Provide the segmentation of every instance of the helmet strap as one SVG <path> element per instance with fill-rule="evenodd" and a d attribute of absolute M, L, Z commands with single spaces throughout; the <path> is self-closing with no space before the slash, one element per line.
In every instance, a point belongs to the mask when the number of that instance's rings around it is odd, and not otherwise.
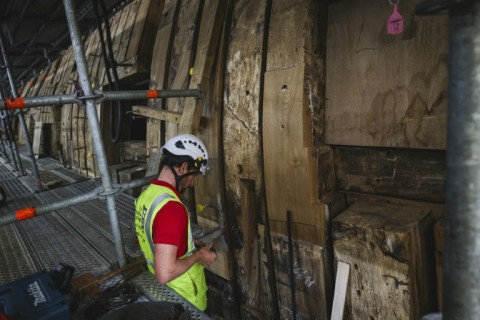
<path fill-rule="evenodd" d="M 184 178 L 188 176 L 196 174 L 198 172 L 194 171 L 188 172 L 182 175 L 178 175 L 176 171 L 172 165 L 169 165 L 169 167 L 175 178 L 175 183 L 176 183 L 175 187 L 178 191 L 180 181 Z"/>

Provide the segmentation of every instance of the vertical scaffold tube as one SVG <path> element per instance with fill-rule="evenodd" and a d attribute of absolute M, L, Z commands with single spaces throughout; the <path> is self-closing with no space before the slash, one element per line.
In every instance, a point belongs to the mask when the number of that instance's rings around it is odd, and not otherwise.
<path fill-rule="evenodd" d="M 24 115 L 22 110 L 17 110 L 18 114 L 18 118 L 25 138 L 25 144 L 27 149 L 27 153 L 30 159 L 32 171 L 35 179 L 35 186 L 37 191 L 42 191 L 42 186 L 38 169 L 32 147 L 31 142 L 26 124 Z M 2 33 L 0 31 L 0 49 L 1 49 L 11 89 L 12 94 L 14 98 L 18 98 L 18 94 L 13 76 L 7 51 L 6 51 L 4 38 Z"/>
<path fill-rule="evenodd" d="M 7 138 L 8 144 L 11 154 L 12 160 L 13 158 L 14 170 L 15 172 L 19 172 L 20 175 L 24 175 L 23 168 L 19 154 L 17 145 L 15 141 L 15 137 L 12 134 L 12 130 L 11 128 L 10 117 L 7 110 L 0 114 L 0 115 L 5 134 Z M 3 99 L 3 89 L 0 89 L 0 99 Z"/>
<path fill-rule="evenodd" d="M 446 225 L 444 261 L 445 268 L 444 279 L 444 320 L 460 319 L 480 319 L 480 287 L 478 283 L 480 275 L 480 112 L 480 1 L 460 1 L 458 6 L 454 5 L 450 9 L 449 38 L 449 72 L 447 150 Z"/>
<path fill-rule="evenodd" d="M 90 83 L 85 54 L 83 43 L 81 41 L 81 37 L 75 11 L 72 0 L 64 0 L 65 11 L 70 33 L 71 40 L 81 86 L 83 91 L 86 96 L 93 96 L 93 92 Z M 88 121 L 91 131 L 93 144 L 104 190 L 107 194 L 113 191 L 111 178 L 109 173 L 105 150 L 102 137 L 94 99 L 86 99 L 86 110 Z M 119 266 L 124 266 L 126 263 L 125 252 L 116 207 L 114 195 L 109 195 L 106 199 L 110 222 Z"/>
<path fill-rule="evenodd" d="M 1 129 L 3 133 L 0 137 L 2 145 L 2 150 L 3 150 L 6 161 L 6 163 L 10 163 L 10 157 L 11 153 L 9 154 L 7 150 L 7 147 L 9 148 L 10 152 L 11 145 L 9 141 L 8 136 L 6 129 L 6 127 L 4 121 L 4 116 L 5 116 L 3 112 L 0 112 L 0 123 Z M 5 142 L 3 137 L 3 136 L 5 136 Z M 5 145 L 7 142 L 7 146 L 6 146 Z"/>

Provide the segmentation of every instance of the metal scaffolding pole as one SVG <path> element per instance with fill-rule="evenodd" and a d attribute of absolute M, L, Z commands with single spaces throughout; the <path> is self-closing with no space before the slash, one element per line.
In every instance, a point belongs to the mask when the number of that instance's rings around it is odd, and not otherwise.
<path fill-rule="evenodd" d="M 0 111 L 0 123 L 3 134 L 0 135 L 0 136 L 2 147 L 3 152 L 5 156 L 7 164 L 8 163 L 10 163 L 11 147 L 7 132 L 6 133 L 6 128 L 4 120 L 4 112 Z M 3 137 L 5 136 L 6 144 Z M 7 148 L 9 148 L 9 151 L 7 151 Z M 8 153 L 10 150 L 10 154 Z"/>
<path fill-rule="evenodd" d="M 25 139 L 25 143 L 27 150 L 27 154 L 30 159 L 32 171 L 35 181 L 35 186 L 37 191 L 43 190 L 38 169 L 32 147 L 31 142 L 26 124 L 24 115 L 22 110 L 17 110 L 18 114 L 17 114 Z M 5 43 L 2 32 L 0 32 L 0 48 L 2 52 L 3 57 L 7 74 L 10 84 L 12 94 L 14 98 L 18 98 L 18 94 L 11 69 L 9 58 L 5 47 Z"/>
<path fill-rule="evenodd" d="M 449 90 L 447 151 L 446 224 L 444 263 L 445 268 L 444 281 L 444 320 L 457 319 L 480 319 L 480 286 L 478 282 L 480 276 L 480 143 L 480 1 L 461 1 L 458 5 L 450 7 L 449 39 Z"/>
<path fill-rule="evenodd" d="M 64 0 L 65 11 L 70 33 L 71 40 L 79 77 L 81 87 L 86 97 L 86 110 L 89 126 L 91 130 L 93 144 L 104 190 L 106 195 L 106 200 L 113 237 L 119 266 L 124 266 L 126 263 L 125 251 L 117 213 L 114 195 L 115 191 L 112 186 L 112 180 L 108 169 L 108 165 L 97 114 L 94 94 L 92 89 L 90 83 L 85 54 L 83 43 L 81 41 L 81 36 L 75 11 L 72 0 Z"/>
<path fill-rule="evenodd" d="M 109 193 L 105 193 L 104 187 L 97 188 L 97 189 L 87 193 L 57 202 L 47 204 L 37 207 L 29 207 L 18 210 L 13 214 L 0 216 L 0 226 L 31 218 L 60 209 L 66 208 L 95 199 L 103 200 L 107 197 L 114 197 L 127 190 L 146 185 L 150 183 L 151 179 L 156 178 L 156 176 L 150 176 L 125 183 L 114 185 Z"/>
<path fill-rule="evenodd" d="M 183 89 L 161 90 L 138 90 L 116 91 L 106 91 L 92 90 L 92 95 L 81 95 L 71 94 L 47 96 L 11 98 L 0 100 L 0 110 L 27 108 L 46 106 L 60 106 L 67 104 L 81 103 L 88 99 L 92 100 L 96 103 L 99 103 L 103 101 L 120 100 L 135 100 L 180 97 L 200 97 L 202 93 L 201 88 L 196 89 Z"/>
<path fill-rule="evenodd" d="M 19 156 L 18 149 L 15 142 L 15 137 L 11 135 L 9 114 L 8 111 L 0 111 L 0 115 L 2 126 L 4 130 L 4 133 L 7 139 L 9 149 L 11 158 L 12 156 L 14 167 L 14 172 L 19 172 L 23 176 L 23 169 L 21 161 Z M 0 71 L 0 101 L 6 96 L 6 89 L 2 80 L 3 75 Z"/>
<path fill-rule="evenodd" d="M 2 125 L 4 129 L 5 135 L 6 135 L 14 165 L 14 170 L 15 172 L 19 172 L 20 175 L 24 175 L 23 167 L 21 161 L 19 154 L 17 145 L 15 141 L 15 137 L 13 136 L 13 132 L 11 129 L 11 125 L 9 116 L 7 110 L 0 115 L 2 119 Z M 2 96 L 1 90 L 0 90 L 0 99 Z"/>

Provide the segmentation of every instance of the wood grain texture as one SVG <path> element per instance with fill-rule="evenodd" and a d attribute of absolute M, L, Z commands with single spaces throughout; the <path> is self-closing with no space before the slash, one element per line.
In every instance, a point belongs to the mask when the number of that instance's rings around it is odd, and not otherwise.
<path fill-rule="evenodd" d="M 428 210 L 413 207 L 392 205 L 379 203 L 357 202 L 334 219 L 332 224 L 335 259 L 350 264 L 351 272 L 344 319 L 419 319 L 422 315 L 433 311 L 435 295 L 434 291 L 433 236 L 433 219 Z"/>
<path fill-rule="evenodd" d="M 412 150 L 387 148 L 334 147 L 335 169 L 337 181 L 337 186 L 339 190 L 365 193 L 443 203 L 445 202 L 446 171 L 446 156 L 444 151 L 434 150 Z"/>
<path fill-rule="evenodd" d="M 192 75 L 197 75 L 191 78 L 189 88 L 197 88 L 198 84 L 203 84 L 204 95 L 202 99 L 186 98 L 180 125 L 179 132 L 185 129 L 185 125 L 195 130 L 191 132 L 195 134 L 205 143 L 208 150 L 210 170 L 207 175 L 199 177 L 195 185 L 195 203 L 211 204 L 218 209 L 217 195 L 221 198 L 221 205 L 224 209 L 224 216 L 226 214 L 223 185 L 223 165 L 220 151 L 221 137 L 218 133 L 222 125 L 222 113 L 221 104 L 217 103 L 218 92 L 223 84 L 224 62 L 225 57 L 222 50 L 227 40 L 224 34 L 226 32 L 225 19 L 228 1 L 209 0 L 204 3 L 198 33 L 197 45 Z M 225 279 L 232 279 L 231 256 L 226 252 L 221 252 L 219 263 L 212 265 L 210 270 Z M 210 220 L 210 224 L 218 224 L 218 216 L 213 209 L 199 214 L 199 218 L 204 217 L 203 221 Z M 200 124 L 200 115 L 204 121 Z M 188 117 L 192 120 L 187 125 Z M 219 247 L 218 242 L 214 245 Z M 212 84 L 211 88 L 207 83 Z M 190 118 L 189 114 L 194 116 Z"/>
<path fill-rule="evenodd" d="M 293 271 L 295 278 L 296 308 L 297 312 L 297 319 L 328 319 L 328 310 L 329 306 L 325 303 L 325 293 L 324 285 L 325 271 L 322 260 L 325 253 L 322 247 L 302 240 L 298 240 L 298 234 L 293 231 L 293 254 L 294 260 Z M 281 319 L 292 319 L 291 287 L 289 275 L 290 271 L 288 261 L 288 238 L 283 235 L 272 235 L 272 241 L 274 256 L 275 269 L 277 280 Z"/>
<path fill-rule="evenodd" d="M 326 205 L 319 200 L 332 191 L 332 178 L 320 177 L 318 164 L 321 159 L 327 159 L 330 167 L 332 166 L 332 157 L 319 157 L 321 153 L 332 153 L 328 148 L 322 152 L 323 117 L 322 112 L 324 96 L 322 91 L 323 77 L 324 53 L 321 48 L 325 45 L 321 30 L 325 30 L 326 21 L 319 18 L 326 15 L 326 7 L 311 1 L 297 1 L 293 3 L 285 0 L 272 2 L 272 15 L 270 21 L 263 107 L 263 145 L 265 184 L 267 205 L 272 237 L 286 241 L 287 230 L 286 211 L 292 211 L 292 222 L 293 240 L 299 250 L 294 253 L 305 258 L 298 261 L 297 267 L 308 272 L 314 282 L 307 288 L 296 282 L 296 294 L 300 316 L 308 318 L 327 319 L 331 303 L 330 288 L 332 279 L 327 257 L 327 224 Z M 288 312 L 283 317 L 288 318 L 292 308 L 288 280 L 288 270 L 282 262 L 281 246 L 276 245 L 274 239 L 273 248 L 275 259 L 275 269 L 279 291 L 280 310 Z"/>
<path fill-rule="evenodd" d="M 174 123 L 180 123 L 181 118 L 182 114 L 181 113 L 164 110 L 153 108 L 146 107 L 142 106 L 132 106 L 132 112 L 135 114 L 141 115 L 150 118 L 158 120 L 161 120 Z M 155 146 L 158 148 L 158 145 Z M 159 132 L 156 133 L 159 134 Z"/>
<path fill-rule="evenodd" d="M 212 71 L 213 65 L 218 49 L 220 34 L 225 17 L 226 1 L 212 0 L 208 0 L 203 7 L 203 12 L 198 37 L 195 60 L 191 72 L 189 88 L 194 89 L 201 87 L 203 91 L 208 91 L 209 81 Z M 196 132 L 200 124 L 203 108 L 203 99 L 187 98 L 185 104 L 181 121 L 179 128 L 179 133 L 192 133 Z"/>
<path fill-rule="evenodd" d="M 200 5 L 200 1 L 192 0 L 186 0 L 180 2 L 180 8 L 178 20 L 175 29 L 175 35 L 169 69 L 168 89 L 188 89 L 190 77 L 189 72 L 191 67 L 191 63 L 194 53 L 193 45 L 195 29 L 199 26 L 196 26 L 196 19 Z M 182 112 L 185 104 L 185 98 L 171 98 L 167 100 L 167 109 L 171 111 Z M 166 139 L 175 136 L 178 131 L 178 125 L 174 124 L 167 124 Z"/>
<path fill-rule="evenodd" d="M 286 221 L 285 212 L 290 209 L 293 213 L 293 222 L 310 225 L 318 228 L 319 232 L 316 237 L 304 240 L 319 244 L 323 243 L 323 237 L 320 230 L 324 230 L 323 208 L 318 200 L 316 190 L 316 162 L 313 156 L 311 131 L 304 128 L 310 127 L 311 121 L 308 106 L 308 99 L 304 94 L 304 64 L 295 67 L 267 72 L 265 76 L 266 87 L 264 104 L 264 130 L 263 135 L 265 163 L 269 163 L 265 167 L 266 193 L 270 220 Z"/>
<path fill-rule="evenodd" d="M 153 90 L 159 90 L 168 88 L 168 73 L 174 37 L 173 27 L 177 22 L 179 10 L 179 1 L 170 1 L 164 6 L 162 19 L 160 23 L 159 28 L 156 34 L 152 57 L 151 71 L 149 88 Z M 164 136 L 166 124 L 158 119 L 152 118 L 147 119 L 147 133 L 146 140 L 147 154 L 158 153 L 163 142 L 165 142 Z M 149 99 L 146 106 L 154 108 L 161 109 L 166 109 L 166 99 Z M 159 164 L 148 164 L 152 167 L 158 167 Z M 153 157 L 149 162 L 154 159 Z"/>
<path fill-rule="evenodd" d="M 144 0 L 141 1 L 129 41 L 128 48 L 124 58 L 125 61 L 130 59 L 135 56 L 142 56 L 146 58 L 151 58 L 155 43 L 154 35 L 156 34 L 160 21 L 161 23 L 165 1 L 151 0 Z"/>
<path fill-rule="evenodd" d="M 371 1 L 355 0 L 336 2 L 329 6 L 328 28 L 327 71 L 326 142 L 330 144 L 438 149 L 446 149 L 447 73 L 448 51 L 448 16 L 442 15 L 425 17 L 414 15 L 415 6 L 419 1 L 402 2 L 398 8 L 404 19 L 404 32 L 396 36 L 386 35 L 386 22 L 392 11 L 392 7 L 386 1 Z"/>
<path fill-rule="evenodd" d="M 259 228 L 266 215 L 265 200 L 263 196 L 263 176 L 261 171 L 262 161 L 261 138 L 261 108 L 260 104 L 262 88 L 261 77 L 262 59 L 264 59 L 263 44 L 265 33 L 265 10 L 267 1 L 263 0 L 257 1 L 245 0 L 235 2 L 233 10 L 232 23 L 229 35 L 230 39 L 227 53 L 225 78 L 223 124 L 222 132 L 224 149 L 225 165 L 226 200 L 231 218 L 230 230 L 234 230 L 237 238 L 240 233 L 243 237 L 243 247 L 234 251 L 236 263 L 237 279 L 245 304 L 242 308 L 247 312 L 254 309 L 259 313 L 268 313 L 271 303 L 268 299 L 268 289 L 266 275 L 266 269 L 262 262 L 262 258 L 265 254 L 260 247 L 264 234 L 259 234 Z"/>

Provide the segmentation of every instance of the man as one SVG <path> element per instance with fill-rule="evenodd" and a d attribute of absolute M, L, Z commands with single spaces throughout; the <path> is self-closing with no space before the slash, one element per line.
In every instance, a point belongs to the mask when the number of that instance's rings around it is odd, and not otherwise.
<path fill-rule="evenodd" d="M 180 195 L 188 188 L 192 186 L 195 177 L 199 174 L 205 175 L 207 169 L 208 153 L 202 141 L 195 136 L 188 134 L 182 134 L 168 140 L 161 150 L 162 157 L 158 179 L 153 181 L 135 202 L 136 209 L 135 220 L 136 232 L 150 272 L 154 274 L 159 283 L 167 285 L 199 309 L 205 311 L 207 304 L 206 292 L 207 288 L 203 269 L 216 259 L 216 254 L 211 249 L 211 244 L 197 249 L 195 247 L 190 226 L 190 221 L 187 209 L 180 199 Z"/>

